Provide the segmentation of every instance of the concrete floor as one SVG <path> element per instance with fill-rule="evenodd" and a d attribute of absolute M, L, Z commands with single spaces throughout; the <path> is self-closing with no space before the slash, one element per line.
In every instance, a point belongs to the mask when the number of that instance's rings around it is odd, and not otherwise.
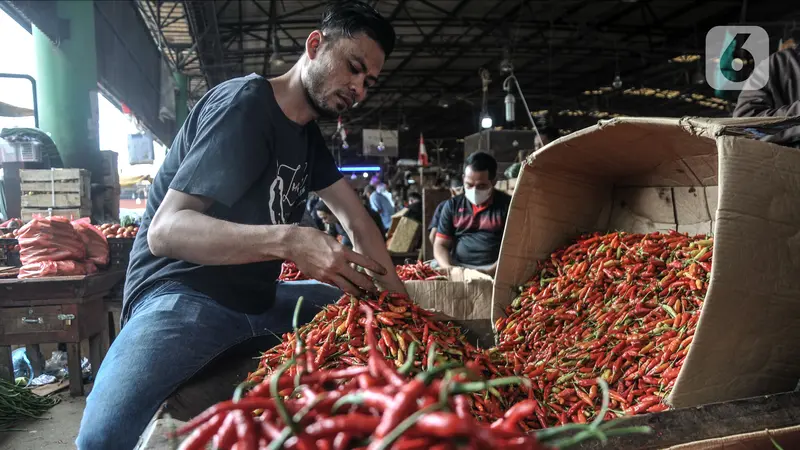
<path fill-rule="evenodd" d="M 85 404 L 85 397 L 71 397 L 68 392 L 57 394 L 63 399 L 40 419 L 20 422 L 10 432 L 0 432 L 0 449 L 7 450 L 53 450 L 74 449 L 79 427 Z"/>

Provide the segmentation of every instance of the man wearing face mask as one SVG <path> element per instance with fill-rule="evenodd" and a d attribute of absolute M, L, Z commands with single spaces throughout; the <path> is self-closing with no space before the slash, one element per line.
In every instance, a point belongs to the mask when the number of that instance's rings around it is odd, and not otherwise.
<path fill-rule="evenodd" d="M 79 450 L 131 449 L 164 400 L 217 357 L 238 344 L 292 331 L 292 315 L 299 296 L 305 297 L 300 320 L 307 323 L 324 304 L 336 301 L 343 291 L 354 294 L 376 290 L 375 281 L 387 291 L 406 292 L 397 276 L 382 235 L 351 186 L 342 178 L 315 120 L 321 116 L 335 117 L 365 99 L 394 46 L 395 34 L 389 22 L 363 1 L 337 1 L 325 9 L 319 28 L 308 35 L 302 56 L 287 73 L 269 80 L 255 74 L 226 81 L 212 88 L 194 107 L 177 134 L 149 192 L 147 208 L 131 254 L 124 294 L 121 331 L 104 360 L 87 401 L 76 444 Z M 308 194 L 315 191 L 352 239 L 353 250 L 316 228 L 298 226 Z M 283 260 L 295 261 L 300 270 L 319 282 L 277 282 Z M 353 264 L 367 269 L 367 275 L 356 270 Z"/>
<path fill-rule="evenodd" d="M 504 228 L 511 197 L 493 188 L 498 164 L 491 155 L 483 152 L 477 152 L 470 155 L 465 162 L 463 181 L 464 194 L 456 196 L 445 202 L 441 209 L 434 246 L 434 255 L 439 267 L 445 269 L 455 266 L 459 266 L 476 269 L 493 276 L 495 272 Z"/>

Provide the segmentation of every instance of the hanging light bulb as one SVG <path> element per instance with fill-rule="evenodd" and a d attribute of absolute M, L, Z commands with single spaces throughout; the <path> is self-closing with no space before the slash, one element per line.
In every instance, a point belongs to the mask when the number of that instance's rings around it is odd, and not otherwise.
<path fill-rule="evenodd" d="M 491 117 L 488 113 L 484 113 L 484 114 L 481 119 L 481 127 L 484 129 L 488 129 L 492 127 L 493 125 L 493 121 Z"/>
<path fill-rule="evenodd" d="M 377 150 L 380 152 L 384 151 L 385 149 L 384 141 L 383 141 L 381 137 L 377 146 Z"/>
<path fill-rule="evenodd" d="M 342 149 L 348 149 L 349 147 L 349 145 L 346 140 L 343 140 L 342 143 Z"/>
<path fill-rule="evenodd" d="M 619 74 L 617 73 L 614 78 L 612 82 L 612 87 L 615 89 L 619 89 L 622 87 L 623 83 L 621 78 Z"/>
<path fill-rule="evenodd" d="M 368 172 L 364 172 L 362 175 L 363 178 L 367 178 L 369 177 L 369 173 Z"/>
<path fill-rule="evenodd" d="M 352 179 L 350 180 L 354 180 L 357 179 L 357 175 L 354 173 L 353 173 L 350 178 Z"/>

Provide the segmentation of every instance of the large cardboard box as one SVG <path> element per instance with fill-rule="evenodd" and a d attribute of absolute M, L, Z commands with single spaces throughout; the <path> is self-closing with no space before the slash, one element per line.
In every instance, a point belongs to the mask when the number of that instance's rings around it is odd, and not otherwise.
<path fill-rule="evenodd" d="M 472 343 L 478 342 L 484 349 L 494 344 L 491 317 L 491 303 L 493 282 L 491 277 L 475 270 L 456 267 L 448 271 L 447 280 L 415 281 L 406 281 L 405 286 L 410 298 L 424 308 L 433 311 L 437 319 L 453 321 L 462 327 Z"/>
<path fill-rule="evenodd" d="M 504 233 L 493 295 L 493 319 L 501 316 L 516 295 L 515 288 L 525 283 L 533 273 L 537 262 L 585 232 L 621 230 L 631 232 L 665 231 L 671 229 L 691 233 L 714 233 L 715 239 L 714 260 L 710 284 L 695 338 L 669 401 L 677 408 L 793 390 L 800 377 L 800 238 L 800 151 L 752 139 L 796 124 L 799 119 L 657 119 L 623 118 L 603 122 L 557 140 L 528 157 L 517 183 Z"/>

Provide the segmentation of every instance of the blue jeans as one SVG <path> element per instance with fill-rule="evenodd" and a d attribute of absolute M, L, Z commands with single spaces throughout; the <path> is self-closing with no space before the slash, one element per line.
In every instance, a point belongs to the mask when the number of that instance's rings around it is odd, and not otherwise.
<path fill-rule="evenodd" d="M 104 359 L 87 402 L 76 443 L 79 450 L 132 449 L 162 403 L 181 385 L 217 356 L 233 346 L 251 338 L 271 334 L 280 335 L 292 330 L 292 316 L 299 296 L 304 296 L 300 319 L 301 323 L 308 323 L 321 308 L 339 299 L 343 293 L 335 287 L 314 281 L 281 282 L 277 284 L 275 306 L 261 315 L 249 315 L 233 311 L 218 304 L 212 299 L 177 282 L 165 281 L 150 288 L 132 305 L 130 317 Z"/>

